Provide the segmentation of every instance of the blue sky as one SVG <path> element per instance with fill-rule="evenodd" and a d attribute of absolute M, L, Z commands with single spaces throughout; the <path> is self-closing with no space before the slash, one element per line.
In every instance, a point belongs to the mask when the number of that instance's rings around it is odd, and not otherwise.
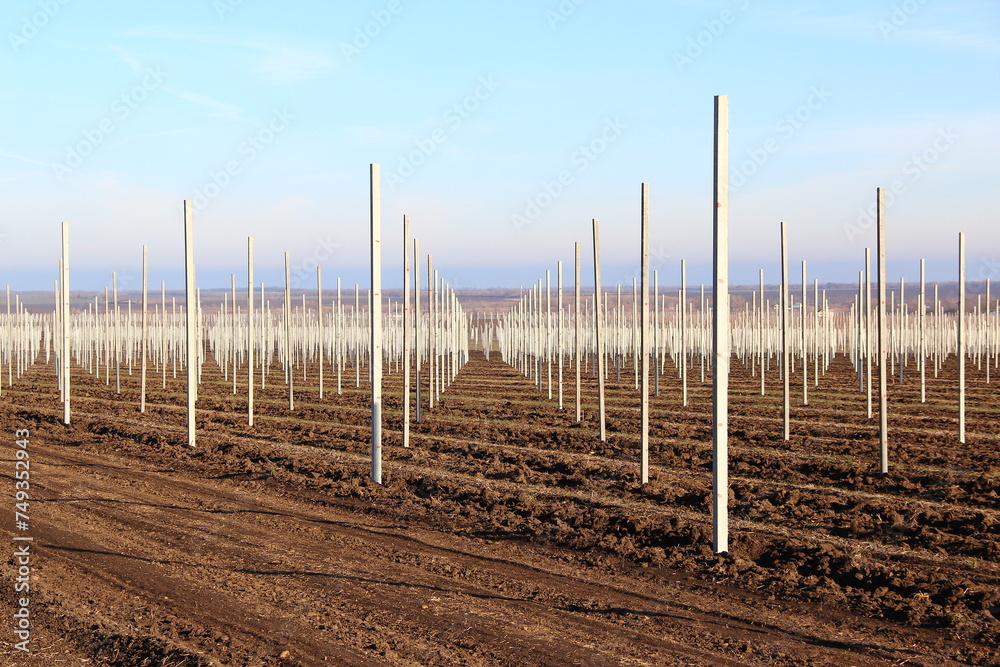
<path fill-rule="evenodd" d="M 381 163 L 387 287 L 399 284 L 401 216 L 408 213 L 425 252 L 455 288 L 528 284 L 562 259 L 569 276 L 574 240 L 590 258 L 590 219 L 601 219 L 605 282 L 630 282 L 638 259 L 640 182 L 651 183 L 653 261 L 664 284 L 676 284 L 679 259 L 687 259 L 691 284 L 710 279 L 713 95 L 728 94 L 731 108 L 731 223 L 733 282 L 755 282 L 758 266 L 777 279 L 779 221 L 788 221 L 793 275 L 804 258 L 821 281 L 854 281 L 875 230 L 864 218 L 878 185 L 895 189 L 887 215 L 890 275 L 916 279 L 917 258 L 927 257 L 930 279 L 954 279 L 958 230 L 968 233 L 970 278 L 1000 277 L 1000 231 L 996 205 L 1000 143 L 1000 5 L 993 0 L 823 2 L 542 0 L 538 2 L 445 0 L 352 2 L 233 0 L 176 0 L 164 3 L 9 0 L 0 11 L 0 122 L 0 268 L 13 289 L 51 289 L 59 256 L 60 220 L 71 223 L 73 289 L 101 289 L 116 270 L 127 287 L 137 288 L 142 244 L 150 246 L 150 279 L 182 287 L 182 199 L 194 199 L 199 285 L 228 286 L 230 272 L 245 283 L 246 236 L 255 236 L 258 277 L 273 286 L 282 280 L 283 252 L 290 252 L 297 284 L 314 285 L 315 265 L 323 266 L 324 284 L 366 282 L 368 164 Z"/>

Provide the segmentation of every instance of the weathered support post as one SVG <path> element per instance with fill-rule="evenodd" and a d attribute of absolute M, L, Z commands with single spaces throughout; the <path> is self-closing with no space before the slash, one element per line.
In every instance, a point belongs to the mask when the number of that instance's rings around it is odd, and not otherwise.
<path fill-rule="evenodd" d="M 959 442 L 965 444 L 966 395 L 965 332 L 966 290 L 965 232 L 959 232 L 959 300 L 957 318 L 957 352 L 959 391 Z"/>
<path fill-rule="evenodd" d="M 288 399 L 289 411 L 294 410 L 294 375 L 292 367 L 293 361 L 292 332 L 292 316 L 290 273 L 290 253 L 286 251 L 284 255 L 285 278 L 284 301 L 283 311 L 284 315 L 284 336 L 285 340 L 283 362 L 288 390 Z"/>
<path fill-rule="evenodd" d="M 919 355 L 920 385 L 920 403 L 926 403 L 926 340 L 925 321 L 926 317 L 925 313 L 926 309 L 925 286 L 925 260 L 921 258 L 919 264 L 920 281 L 919 308 L 918 319 L 919 317 Z"/>
<path fill-rule="evenodd" d="M 140 413 L 145 413 L 146 397 L 147 356 L 148 324 L 148 295 L 147 291 L 148 285 L 148 250 L 146 245 L 142 245 L 142 307 L 141 332 L 142 336 L 141 347 Z"/>
<path fill-rule="evenodd" d="M 581 403 L 581 358 L 582 336 L 581 289 L 581 265 L 580 242 L 574 242 L 575 267 L 574 342 L 575 380 L 575 397 L 576 419 L 578 423 L 582 420 Z"/>
<path fill-rule="evenodd" d="M 557 344 L 556 342 L 558 365 L 557 363 L 558 387 L 558 407 L 561 412 L 564 409 L 563 398 L 563 361 L 564 355 L 563 344 L 563 279 L 562 260 L 557 260 Z"/>
<path fill-rule="evenodd" d="M 879 299 L 877 317 L 877 342 L 879 350 L 879 414 L 880 450 L 880 471 L 885 475 L 888 471 L 887 395 L 888 391 L 886 366 L 888 350 L 888 338 L 886 326 L 886 259 L 885 236 L 885 205 L 884 188 L 878 187 L 877 192 L 877 233 L 878 289 Z"/>
<path fill-rule="evenodd" d="M 371 233 L 371 294 L 370 317 L 371 339 L 370 351 L 372 423 L 371 436 L 371 480 L 378 484 L 382 483 L 381 465 L 382 443 L 382 322 L 381 247 L 380 164 L 374 162 L 370 168 L 370 211 Z"/>
<path fill-rule="evenodd" d="M 715 121 L 714 195 L 713 320 L 713 548 L 716 553 L 728 552 L 728 414 L 730 347 L 730 325 L 728 273 L 729 263 L 728 243 L 729 123 L 728 96 L 716 96 Z"/>
<path fill-rule="evenodd" d="M 641 444 L 640 461 L 641 483 L 647 484 L 649 476 L 649 419 L 650 415 L 649 396 L 649 184 L 644 182 L 641 186 L 641 325 L 639 341 L 641 358 Z"/>
<path fill-rule="evenodd" d="M 807 337 L 806 313 L 807 307 L 807 267 L 806 260 L 802 260 L 801 268 L 802 272 L 801 297 L 800 333 L 801 355 L 802 379 L 802 405 L 808 406 L 808 372 Z"/>
<path fill-rule="evenodd" d="M 789 335 L 788 272 L 787 249 L 787 238 L 786 223 L 781 221 L 781 269 L 782 281 L 780 298 L 781 316 L 782 364 L 781 368 L 783 381 L 783 437 L 786 442 L 790 439 L 790 366 Z"/>
<path fill-rule="evenodd" d="M 596 356 L 597 360 L 598 394 L 600 441 L 606 441 L 605 383 L 604 364 L 603 329 L 603 313 L 601 294 L 599 235 L 599 223 L 596 218 L 592 220 L 593 232 L 595 291 L 594 307 Z"/>
<path fill-rule="evenodd" d="M 69 425 L 71 420 L 70 399 L 70 301 L 69 276 L 70 272 L 69 257 L 69 243 L 68 222 L 63 221 L 62 226 L 62 256 L 60 286 L 61 296 L 61 335 L 62 340 L 61 355 L 63 406 L 63 423 Z"/>
<path fill-rule="evenodd" d="M 255 339 L 254 312 L 254 261 L 253 237 L 248 237 L 248 260 L 247 269 L 248 283 L 247 310 L 248 316 L 247 339 L 248 398 L 247 411 L 248 425 L 253 427 L 254 399 L 254 353 Z"/>
<path fill-rule="evenodd" d="M 420 423 L 422 418 L 421 375 L 421 347 L 422 343 L 421 332 L 420 276 L 419 241 L 415 238 L 413 242 L 414 276 L 414 325 L 415 359 L 415 422 Z"/>
<path fill-rule="evenodd" d="M 680 348 L 682 391 L 682 406 L 686 407 L 688 403 L 687 369 L 688 365 L 688 337 L 687 304 L 686 265 L 686 261 L 681 258 L 680 263 L 681 284 L 679 305 L 680 319 Z"/>
<path fill-rule="evenodd" d="M 198 328 L 193 237 L 193 209 L 191 200 L 184 200 L 185 269 L 186 307 L 186 372 L 188 445 L 194 447 L 196 443 L 196 420 L 195 407 L 197 398 L 198 364 Z"/>
<path fill-rule="evenodd" d="M 866 398 L 867 418 L 871 419 L 873 415 L 872 398 L 872 331 L 871 263 L 871 249 L 866 247 L 865 252 L 864 297 L 865 305 L 865 346 L 866 368 Z"/>
<path fill-rule="evenodd" d="M 403 215 L 403 302 L 402 306 L 403 350 L 403 447 L 409 447 L 410 429 L 410 356 L 411 341 L 410 318 L 410 263 L 409 246 L 410 224 L 409 215 Z"/>
<path fill-rule="evenodd" d="M 323 303 L 322 292 L 322 281 L 321 266 L 316 266 L 317 292 L 317 323 L 318 345 L 318 390 L 319 398 L 322 399 L 324 394 L 324 374 L 323 369 L 324 359 L 325 335 Z M 305 315 L 305 308 L 303 308 L 303 315 Z"/>

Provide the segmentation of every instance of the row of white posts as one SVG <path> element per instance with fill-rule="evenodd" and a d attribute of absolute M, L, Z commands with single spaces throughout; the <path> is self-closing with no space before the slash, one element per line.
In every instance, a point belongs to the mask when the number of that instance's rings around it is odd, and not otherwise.
<path fill-rule="evenodd" d="M 714 544 L 716 551 L 727 551 L 728 372 L 732 353 L 760 377 L 760 394 L 766 393 L 764 370 L 777 360 L 783 387 L 784 439 L 790 439 L 791 374 L 798 363 L 802 378 L 802 405 L 808 405 L 809 366 L 815 387 L 838 353 L 849 357 L 858 373 L 859 390 L 867 392 L 867 417 L 872 418 L 872 367 L 878 368 L 879 464 L 882 473 L 888 472 L 888 376 L 898 368 L 900 382 L 904 381 L 904 369 L 915 361 L 920 377 L 920 402 L 926 401 L 926 366 L 932 361 L 935 378 L 949 354 L 959 359 L 958 397 L 959 443 L 965 443 L 965 365 L 967 356 L 986 366 L 988 383 L 990 365 L 1000 366 L 1000 299 L 992 310 L 988 279 L 985 297 L 970 314 L 966 309 L 965 236 L 959 235 L 959 312 L 946 315 L 935 288 L 933 309 L 927 309 L 924 261 L 920 261 L 920 284 L 915 312 L 909 312 L 901 279 L 898 301 L 887 302 L 884 189 L 877 188 L 877 301 L 872 305 L 869 250 L 854 303 L 847 314 L 831 312 L 826 294 L 814 280 L 810 313 L 806 262 L 802 263 L 801 292 L 797 306 L 790 292 L 786 224 L 781 222 L 781 285 L 774 309 L 766 297 L 762 270 L 759 289 L 739 312 L 727 307 L 711 309 L 711 325 L 707 316 L 704 287 L 701 293 L 701 308 L 696 314 L 688 298 L 685 263 L 681 261 L 681 286 L 675 306 L 669 309 L 654 271 L 652 298 L 649 292 L 648 257 L 648 186 L 643 183 L 641 205 L 641 297 L 633 280 L 631 309 L 623 310 L 621 286 L 617 288 L 617 309 L 610 307 L 610 293 L 601 287 L 598 221 L 593 220 L 594 290 L 581 300 L 579 242 L 576 246 L 574 307 L 570 313 L 563 307 L 562 262 L 557 263 L 557 298 L 553 310 L 549 271 L 507 313 L 477 321 L 476 333 L 486 350 L 497 344 L 504 361 L 521 371 L 552 399 L 554 365 L 559 409 L 563 409 L 563 368 L 567 365 L 574 367 L 576 420 L 581 421 L 580 374 L 591 368 L 598 380 L 597 408 L 600 440 L 606 440 L 604 386 L 611 370 L 606 358 L 616 367 L 619 383 L 624 359 L 632 359 L 636 387 L 640 392 L 640 477 L 644 484 L 648 479 L 649 394 L 659 395 L 659 376 L 670 359 L 681 379 L 681 404 L 687 406 L 688 369 L 700 357 L 703 383 L 706 358 L 711 359 L 713 390 L 713 494 Z M 728 264 L 728 102 L 725 96 L 716 97 L 713 284 L 711 303 L 729 303 Z M 654 390 L 649 389 L 649 360 L 653 360 Z"/>
<path fill-rule="evenodd" d="M 9 309 L 0 338 L 0 360 L 8 365 L 8 382 L 38 356 L 39 347 L 52 346 L 66 424 L 70 417 L 70 356 L 100 372 L 102 360 L 108 384 L 112 359 L 119 391 L 121 361 L 133 364 L 138 346 L 142 378 L 140 410 L 145 410 L 145 378 L 152 335 L 152 357 L 164 380 L 168 358 L 176 365 L 180 352 L 180 325 L 184 323 L 184 368 L 187 372 L 188 441 L 195 444 L 195 402 L 206 340 L 226 379 L 232 373 L 235 394 L 237 370 L 246 365 L 249 421 L 252 425 L 256 357 L 262 387 L 274 358 L 283 365 L 290 409 L 294 407 L 295 364 L 318 363 L 321 398 L 325 360 L 336 374 L 339 394 L 345 360 L 353 358 L 356 386 L 360 386 L 361 359 L 368 355 L 372 413 L 371 479 L 381 483 L 382 364 L 402 365 L 404 393 L 403 444 L 409 446 L 411 363 L 415 364 L 416 421 L 421 421 L 421 366 L 428 366 L 428 408 L 432 406 L 468 359 L 469 338 L 478 338 L 487 357 L 496 342 L 504 361 L 520 369 L 552 397 L 554 364 L 559 405 L 563 409 L 563 367 L 573 360 L 576 420 L 582 420 L 580 377 L 590 366 L 597 377 L 600 438 L 606 440 L 604 392 L 609 354 L 615 362 L 619 383 L 624 362 L 631 358 L 640 399 L 641 427 L 639 461 L 642 482 L 648 481 L 649 395 L 659 395 L 659 378 L 670 358 L 682 380 L 681 403 L 687 405 L 688 368 L 700 357 L 702 382 L 710 358 L 713 387 L 713 544 L 717 553 L 728 550 L 728 389 L 731 354 L 760 374 L 761 393 L 765 392 L 764 370 L 777 358 L 783 383 L 785 440 L 789 438 L 790 376 L 798 362 L 802 373 L 802 402 L 807 405 L 810 354 L 814 386 L 837 354 L 848 354 L 857 371 L 860 390 L 867 391 L 868 417 L 872 416 L 872 367 L 877 362 L 880 427 L 880 469 L 888 471 L 887 399 L 889 363 L 903 369 L 916 359 L 921 380 L 921 401 L 925 400 L 926 363 L 932 359 L 935 375 L 949 353 L 959 358 L 959 441 L 965 440 L 965 361 L 968 354 L 987 367 L 1000 362 L 1000 305 L 991 312 L 988 282 L 984 307 L 966 313 L 964 233 L 959 242 L 959 315 L 946 314 L 937 298 L 928 322 L 923 260 L 916 314 L 908 312 L 901 281 L 899 304 L 887 304 L 884 190 L 877 189 L 877 302 L 872 308 L 869 250 L 853 307 L 848 314 L 834 314 L 814 282 L 811 318 L 804 261 L 797 319 L 789 290 L 786 224 L 781 224 L 782 281 L 775 313 L 766 297 L 762 270 L 759 289 L 741 312 L 730 312 L 728 274 L 728 97 L 715 97 L 713 281 L 709 303 L 702 286 L 699 311 L 688 300 L 685 263 L 681 262 L 681 287 L 674 310 L 659 293 L 659 273 L 654 271 L 651 295 L 649 268 L 649 186 L 642 183 L 640 213 L 641 277 L 632 286 L 632 309 L 623 310 L 619 285 L 615 312 L 601 283 L 599 222 L 592 220 L 595 290 L 587 300 L 581 294 L 580 244 L 575 245 L 573 317 L 564 311 L 562 263 L 557 263 L 557 299 L 553 312 L 549 271 L 507 314 L 478 319 L 473 329 L 452 290 L 440 280 L 427 255 L 427 314 L 420 307 L 420 267 L 410 269 L 420 252 L 415 238 L 411 256 L 409 216 L 403 219 L 403 300 L 383 309 L 381 255 L 381 205 L 379 165 L 370 165 L 371 286 L 367 319 L 361 316 L 358 287 L 351 317 L 346 316 L 338 278 L 336 303 L 325 314 L 321 273 L 317 270 L 317 308 L 310 311 L 304 295 L 298 312 L 292 303 L 287 252 L 285 294 L 280 318 L 273 314 L 262 290 L 258 307 L 253 276 L 253 238 L 248 240 L 247 313 L 240 312 L 233 276 L 232 295 L 219 314 L 203 317 L 195 285 L 191 202 L 184 202 L 186 274 L 185 312 L 179 317 L 174 303 L 168 315 L 162 283 L 160 307 L 149 318 L 147 294 L 147 254 L 143 247 L 143 297 L 138 335 L 133 316 L 122 317 L 114 284 L 114 311 L 106 291 L 103 318 L 98 300 L 89 311 L 71 316 L 69 305 L 69 237 L 65 222 L 55 312 L 52 318 Z M 711 308 L 710 326 L 706 304 L 724 303 L 727 307 Z M 651 391 L 649 379 L 651 361 L 654 381 Z"/>
<path fill-rule="evenodd" d="M 109 384 L 113 373 L 116 393 L 121 391 L 122 365 L 130 376 L 137 365 L 140 373 L 139 412 L 146 412 L 147 373 L 150 363 L 165 389 L 168 365 L 174 378 L 179 366 L 186 376 L 188 445 L 196 445 L 195 407 L 204 364 L 210 355 L 218 364 L 227 383 L 231 377 L 234 396 L 238 391 L 237 376 L 245 377 L 248 425 L 254 425 L 254 386 L 265 387 L 273 362 L 282 365 L 290 409 L 294 409 L 296 369 L 301 369 L 304 382 L 308 368 L 317 368 L 320 400 L 324 395 L 324 369 L 336 375 L 337 394 L 341 394 L 344 371 L 349 364 L 353 366 L 355 387 L 361 387 L 361 366 L 367 361 L 372 405 L 372 480 L 381 483 L 382 367 L 403 373 L 403 445 L 409 447 L 410 405 L 415 402 L 414 421 L 421 421 L 424 408 L 432 409 L 469 358 L 469 321 L 455 293 L 433 267 L 432 256 L 427 255 L 426 310 L 421 309 L 421 278 L 418 240 L 410 238 L 410 216 L 404 216 L 403 299 L 383 302 L 381 282 L 381 241 L 379 167 L 371 165 L 371 278 L 367 314 L 361 308 L 359 287 L 355 284 L 354 305 L 348 314 L 338 277 L 335 300 L 325 307 L 321 271 L 318 267 L 315 305 L 302 293 L 300 309 L 292 301 L 288 256 L 285 252 L 285 291 L 280 314 L 265 297 L 264 284 L 255 285 L 253 237 L 248 238 L 246 309 L 241 308 L 235 277 L 218 313 L 203 314 L 195 276 L 191 201 L 183 202 L 186 292 L 180 313 L 175 297 L 167 308 L 165 283 L 160 284 L 160 303 L 150 307 L 148 292 L 148 250 L 142 246 L 142 289 L 140 309 L 134 314 L 131 300 L 124 311 L 119 302 L 116 274 L 112 274 L 112 290 L 105 289 L 103 311 L 99 297 L 74 313 L 70 309 L 69 224 L 62 223 L 62 257 L 54 290 L 56 308 L 52 315 L 28 312 L 15 294 L 15 312 L 11 312 L 8 286 L 8 313 L 0 318 L 0 372 L 6 364 L 9 385 L 44 354 L 45 363 L 54 363 L 64 423 L 70 424 L 70 360 Z"/>

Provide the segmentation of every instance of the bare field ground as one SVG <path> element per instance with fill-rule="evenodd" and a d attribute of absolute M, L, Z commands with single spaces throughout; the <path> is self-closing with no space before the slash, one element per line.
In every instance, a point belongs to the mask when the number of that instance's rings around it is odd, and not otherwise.
<path fill-rule="evenodd" d="M 927 404 L 919 404 L 915 373 L 890 388 L 890 474 L 877 475 L 877 419 L 865 418 L 865 398 L 847 361 L 839 357 L 803 406 L 799 373 L 793 376 L 792 440 L 781 437 L 781 398 L 777 375 L 769 370 L 767 396 L 759 396 L 759 380 L 734 359 L 731 407 L 731 550 L 713 554 L 709 508 L 711 460 L 710 385 L 691 369 L 689 407 L 682 407 L 676 369 L 670 366 L 652 403 L 650 484 L 638 484 L 638 398 L 631 367 L 609 373 L 607 443 L 597 437 L 595 379 L 584 375 L 584 421 L 575 423 L 570 367 L 565 371 L 564 410 L 510 366 L 476 353 L 413 433 L 411 449 L 400 447 L 400 375 L 387 375 L 383 487 L 368 482 L 369 415 L 367 387 L 354 388 L 354 369 L 347 369 L 341 396 L 327 368 L 325 398 L 318 399 L 315 367 L 304 382 L 298 369 L 295 411 L 289 411 L 279 368 L 256 395 L 256 426 L 246 426 L 245 376 L 236 397 L 214 362 L 206 365 L 199 404 L 198 448 L 186 448 L 182 373 L 162 390 L 158 374 L 150 373 L 146 415 L 138 412 L 138 374 L 124 375 L 122 394 L 75 366 L 72 425 L 64 426 L 51 367 L 38 363 L 0 396 L 0 423 L 8 436 L 3 466 L 13 532 L 14 429 L 31 430 L 32 656 L 12 650 L 13 627 L 7 628 L 0 664 L 153 666 L 254 665 L 1000 665 L 1000 418 L 993 388 L 969 362 L 968 443 L 958 444 L 954 359 L 929 385 Z M 9 613 L 13 610 L 14 559 L 8 554 L 1 580 Z"/>

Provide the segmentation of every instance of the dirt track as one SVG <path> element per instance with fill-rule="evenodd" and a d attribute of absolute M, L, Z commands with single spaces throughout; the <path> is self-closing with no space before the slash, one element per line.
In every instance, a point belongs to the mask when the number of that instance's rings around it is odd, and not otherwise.
<path fill-rule="evenodd" d="M 245 403 L 210 363 L 199 403 L 199 448 L 185 448 L 181 376 L 162 389 L 153 375 L 148 414 L 138 414 L 137 377 L 128 377 L 118 403 L 112 387 L 76 369 L 73 425 L 62 426 L 50 369 L 40 363 L 0 397 L 0 420 L 13 448 L 13 429 L 31 429 L 33 572 L 33 659 L 6 649 L 4 664 L 193 665 L 897 665 L 1000 664 L 995 652 L 1000 632 L 1000 456 L 993 391 L 971 374 L 968 445 L 958 447 L 948 380 L 933 381 L 925 407 L 917 404 L 912 381 L 891 394 L 892 472 L 884 478 L 874 473 L 877 421 L 868 420 L 847 363 L 840 359 L 803 408 L 793 394 L 793 438 L 782 441 L 777 379 L 769 375 L 768 396 L 757 396 L 756 380 L 734 363 L 731 476 L 732 540 L 730 554 L 714 555 L 709 547 L 710 432 L 708 387 L 692 372 L 690 407 L 681 408 L 676 376 L 664 377 L 653 407 L 651 483 L 638 484 L 638 407 L 630 368 L 609 385 L 609 442 L 597 439 L 592 381 L 585 382 L 585 421 L 575 425 L 569 383 L 563 412 L 513 369 L 477 354 L 414 433 L 412 449 L 398 447 L 399 375 L 388 376 L 384 487 L 367 482 L 367 394 L 346 381 L 344 394 L 317 398 L 313 371 L 289 413 L 278 371 L 257 396 L 257 426 L 245 426 Z M 6 455 L 5 474 L 13 507 L 13 455 Z M 3 590 L 13 591 L 13 561 L 8 558 Z"/>

